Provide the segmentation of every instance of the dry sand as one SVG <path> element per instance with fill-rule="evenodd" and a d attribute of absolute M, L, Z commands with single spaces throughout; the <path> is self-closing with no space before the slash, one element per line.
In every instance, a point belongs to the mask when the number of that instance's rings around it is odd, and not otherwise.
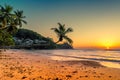
<path fill-rule="evenodd" d="M 29 54 L 30 51 L 20 50 L 7 50 L 7 51 L 0 53 L 0 80 L 120 80 L 120 69 L 112 68 L 105 67 L 101 65 L 97 62 L 91 61 L 60 61 L 52 60 L 46 55 L 48 54 L 42 54 L 42 53 L 38 55 L 39 54 Z"/>

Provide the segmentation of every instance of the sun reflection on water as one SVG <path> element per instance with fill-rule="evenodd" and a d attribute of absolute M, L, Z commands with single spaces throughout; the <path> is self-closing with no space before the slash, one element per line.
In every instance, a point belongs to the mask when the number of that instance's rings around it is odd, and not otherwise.
<path fill-rule="evenodd" d="M 101 64 L 107 67 L 116 68 L 120 68 L 120 64 L 119 63 L 107 62 L 100 62 Z"/>

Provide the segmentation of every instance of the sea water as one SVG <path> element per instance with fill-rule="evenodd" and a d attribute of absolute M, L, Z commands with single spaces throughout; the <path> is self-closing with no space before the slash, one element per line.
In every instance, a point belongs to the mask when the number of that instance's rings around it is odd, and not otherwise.
<path fill-rule="evenodd" d="M 120 68 L 120 51 L 115 51 L 101 50 L 82 50 L 78 49 L 80 50 L 39 50 L 38 52 L 49 55 L 50 58 L 54 60 L 66 61 L 77 60 L 88 60 L 100 62 L 102 65 L 109 67 L 116 68 Z"/>

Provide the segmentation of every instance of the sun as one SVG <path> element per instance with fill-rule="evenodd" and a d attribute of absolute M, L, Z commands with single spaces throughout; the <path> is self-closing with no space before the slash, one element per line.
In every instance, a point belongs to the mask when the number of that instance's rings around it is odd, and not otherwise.
<path fill-rule="evenodd" d="M 110 49 L 113 45 L 113 43 L 109 41 L 108 41 L 104 43 L 104 46 L 107 48 L 105 49 Z"/>
<path fill-rule="evenodd" d="M 112 46 L 113 48 L 114 42 L 109 40 L 105 40 L 103 41 L 102 41 L 101 45 L 107 49 L 110 49 Z"/>
<path fill-rule="evenodd" d="M 110 49 L 111 46 L 113 46 L 109 43 L 106 43 L 105 45 L 106 49 Z"/>

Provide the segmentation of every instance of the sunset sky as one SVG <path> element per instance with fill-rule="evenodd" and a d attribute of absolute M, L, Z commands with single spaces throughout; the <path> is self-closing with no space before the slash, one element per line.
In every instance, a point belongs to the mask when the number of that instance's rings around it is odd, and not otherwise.
<path fill-rule="evenodd" d="M 116 0 L 0 0 L 0 5 L 8 4 L 14 7 L 14 10 L 19 9 L 24 11 L 24 15 L 27 17 L 26 20 L 28 23 L 28 24 L 23 26 L 23 28 L 28 28 L 32 30 L 36 31 L 41 34 L 47 37 L 50 37 L 54 39 L 54 41 L 57 41 L 56 34 L 52 31 L 49 29 L 53 27 L 58 27 L 57 23 L 59 22 L 63 24 L 66 24 L 66 27 L 72 27 L 74 30 L 74 32 L 67 35 L 72 38 L 74 42 L 73 45 L 73 46 L 77 48 L 82 47 L 93 47 L 91 48 L 98 47 L 103 47 L 107 48 L 114 47 L 120 47 L 120 1 Z"/>

